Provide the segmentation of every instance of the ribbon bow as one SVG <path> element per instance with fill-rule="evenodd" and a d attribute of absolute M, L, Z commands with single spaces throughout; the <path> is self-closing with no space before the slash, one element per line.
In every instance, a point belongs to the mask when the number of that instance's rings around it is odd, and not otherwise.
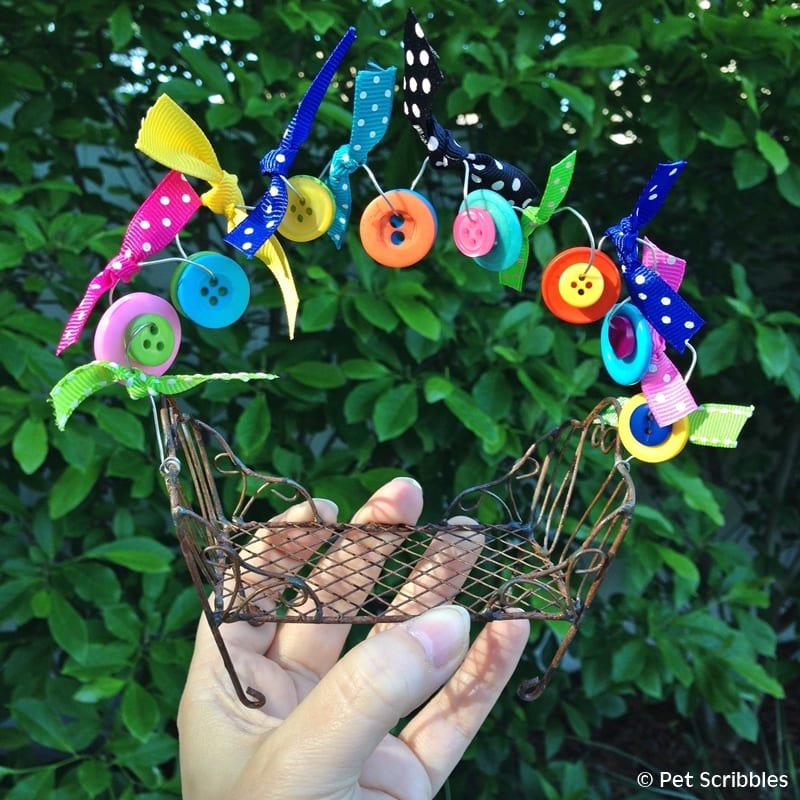
<path fill-rule="evenodd" d="M 178 394 L 211 380 L 232 380 L 275 379 L 277 375 L 260 372 L 247 372 L 156 376 L 117 363 L 105 361 L 93 361 L 80 366 L 63 376 L 50 392 L 57 427 L 63 431 L 70 416 L 85 399 L 112 383 L 123 383 L 131 399 L 141 399 L 147 396 L 168 395 Z"/>
<path fill-rule="evenodd" d="M 252 212 L 227 234 L 224 240 L 249 257 L 272 236 L 285 215 L 288 204 L 288 193 L 285 180 L 299 149 L 310 133 L 314 119 L 336 70 L 356 37 L 355 29 L 350 27 L 327 59 L 304 95 L 277 148 L 268 152 L 260 161 L 261 173 L 270 177 L 270 185 L 258 202 Z"/>
<path fill-rule="evenodd" d="M 201 195 L 201 203 L 213 212 L 225 216 L 229 231 L 246 217 L 244 199 L 236 176 L 222 169 L 212 145 L 202 130 L 192 118 L 167 95 L 161 95 L 143 118 L 135 146 L 154 160 L 168 167 L 209 183 L 212 188 Z M 284 250 L 276 239 L 258 248 L 254 255 L 270 269 L 280 288 L 287 316 L 289 336 L 293 338 L 299 300 L 290 266 Z"/>
<path fill-rule="evenodd" d="M 341 146 L 333 154 L 326 183 L 334 196 L 336 208 L 333 222 L 328 232 L 337 249 L 341 248 L 350 215 L 351 205 L 350 175 L 366 163 L 368 155 L 386 133 L 391 115 L 396 71 L 395 66 L 384 70 L 370 63 L 370 68 L 358 71 L 355 80 L 352 126 L 349 143 Z"/>
<path fill-rule="evenodd" d="M 530 249 L 529 239 L 537 227 L 548 222 L 566 195 L 574 172 L 577 153 L 573 151 L 551 167 L 539 206 L 530 206 L 522 210 L 521 221 L 523 241 L 519 257 L 511 267 L 499 273 L 500 283 L 520 291 L 522 287 Z"/>
<path fill-rule="evenodd" d="M 647 400 L 649 408 L 659 426 L 665 427 L 686 416 L 698 407 L 683 377 L 667 355 L 665 339 L 651 325 L 650 329 L 653 345 L 653 353 L 647 370 L 641 380 L 641 388 Z M 685 259 L 670 255 L 653 244 L 649 239 L 645 239 L 646 245 L 643 249 L 643 262 L 645 266 L 656 271 L 673 290 L 677 291 L 683 278 L 686 264 Z"/>
<path fill-rule="evenodd" d="M 123 237 L 119 252 L 90 282 L 81 300 L 68 319 L 56 349 L 57 356 L 77 341 L 91 312 L 101 297 L 120 282 L 129 283 L 139 270 L 144 259 L 160 251 L 169 244 L 194 214 L 200 205 L 200 199 L 180 172 L 170 171 L 145 200 L 132 218 Z"/>
<path fill-rule="evenodd" d="M 623 218 L 618 225 L 609 227 L 605 232 L 613 241 L 631 299 L 654 328 L 680 353 L 684 351 L 686 343 L 700 328 L 705 322 L 691 307 L 666 281 L 640 261 L 638 254 L 638 241 L 640 230 L 655 216 L 675 182 L 686 165 L 685 161 L 659 164 L 638 199 L 631 215 Z"/>
<path fill-rule="evenodd" d="M 754 405 L 744 406 L 713 403 L 705 403 L 688 415 L 689 431 L 689 441 L 695 445 L 734 448 L 738 445 L 738 438 L 747 420 L 753 415 Z M 600 416 L 599 420 L 614 427 L 618 426 L 618 415 L 613 406 L 609 406 Z M 621 407 L 631 398 L 621 397 L 617 399 Z"/>
<path fill-rule="evenodd" d="M 516 166 L 484 153 L 473 153 L 456 142 L 452 133 L 441 125 L 432 113 L 433 96 L 445 79 L 438 65 L 438 56 L 426 39 L 422 28 L 413 11 L 409 10 L 406 18 L 404 38 L 405 66 L 403 82 L 404 101 L 403 108 L 405 115 L 427 148 L 429 157 L 434 167 L 444 169 L 467 169 L 470 183 L 476 188 L 491 189 L 510 201 L 515 207 L 524 208 L 533 203 L 539 193 L 534 183 Z"/>

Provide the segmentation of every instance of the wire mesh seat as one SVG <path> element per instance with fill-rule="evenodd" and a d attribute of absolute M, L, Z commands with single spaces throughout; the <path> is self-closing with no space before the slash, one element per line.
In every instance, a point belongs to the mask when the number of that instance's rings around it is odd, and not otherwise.
<path fill-rule="evenodd" d="M 180 547 L 207 620 L 239 699 L 248 706 L 262 706 L 265 696 L 255 687 L 243 688 L 219 628 L 228 623 L 377 624 L 403 621 L 446 601 L 462 605 L 477 623 L 512 618 L 564 621 L 569 626 L 543 674 L 524 681 L 517 690 L 520 698 L 531 701 L 542 693 L 560 663 L 624 538 L 635 503 L 635 490 L 615 429 L 601 419 L 602 411 L 619 404 L 612 398 L 603 399 L 583 420 L 569 420 L 534 442 L 501 478 L 461 491 L 444 511 L 440 522 L 415 525 L 353 524 L 327 521 L 306 488 L 290 478 L 264 475 L 246 467 L 217 430 L 182 412 L 173 399 L 163 398 L 160 415 L 166 457 L 162 467 Z M 264 522 L 270 499 L 284 505 L 306 501 L 311 522 Z M 223 497 L 233 509 L 226 515 Z"/>

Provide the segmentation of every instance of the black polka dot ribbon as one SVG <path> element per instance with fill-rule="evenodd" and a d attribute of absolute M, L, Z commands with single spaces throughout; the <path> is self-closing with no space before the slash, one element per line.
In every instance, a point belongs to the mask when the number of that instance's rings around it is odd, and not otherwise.
<path fill-rule="evenodd" d="M 309 136 L 314 119 L 334 74 L 356 37 L 355 29 L 350 27 L 326 60 L 304 95 L 277 148 L 270 151 L 261 159 L 260 168 L 263 175 L 270 177 L 270 185 L 253 210 L 234 228 L 224 237 L 225 241 L 249 257 L 253 256 L 258 250 L 273 234 L 284 217 L 288 204 L 288 192 L 285 180 L 300 147 Z"/>
<path fill-rule="evenodd" d="M 445 79 L 438 65 L 438 56 L 425 37 L 423 30 L 413 11 L 408 11 L 404 35 L 404 67 L 403 88 L 404 98 L 403 111 L 427 148 L 430 163 L 437 168 L 464 171 L 467 164 L 470 189 L 491 189 L 519 208 L 526 208 L 540 196 L 537 187 L 518 167 L 487 154 L 471 152 L 456 141 L 452 132 L 442 126 L 433 114 L 432 107 L 433 97 Z"/>
<path fill-rule="evenodd" d="M 684 352 L 686 344 L 705 322 L 692 308 L 658 273 L 643 264 L 639 256 L 639 237 L 641 229 L 654 218 L 686 164 L 685 160 L 659 164 L 640 195 L 631 214 L 623 218 L 619 224 L 610 227 L 604 232 L 614 243 L 621 268 L 631 299 L 647 320 L 664 338 L 667 342 L 680 353 Z"/>

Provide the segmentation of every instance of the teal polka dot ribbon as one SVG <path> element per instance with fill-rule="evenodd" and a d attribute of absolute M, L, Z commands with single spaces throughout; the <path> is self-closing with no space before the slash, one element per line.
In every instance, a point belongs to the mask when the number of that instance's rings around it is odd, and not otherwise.
<path fill-rule="evenodd" d="M 249 215 L 224 237 L 225 241 L 248 257 L 253 257 L 259 249 L 276 231 L 286 212 L 288 204 L 288 191 L 286 185 L 288 173 L 301 146 L 309 136 L 316 114 L 336 71 L 356 37 L 355 29 L 350 27 L 326 60 L 301 100 L 293 117 L 286 129 L 278 147 L 266 153 L 259 164 L 262 174 L 270 178 L 270 185 Z"/>
<path fill-rule="evenodd" d="M 655 216 L 686 165 L 685 160 L 659 164 L 640 195 L 631 214 L 623 218 L 619 224 L 609 227 L 605 232 L 614 243 L 621 268 L 632 302 L 640 310 L 647 320 L 678 353 L 683 353 L 688 340 L 699 331 L 704 321 L 694 310 L 658 273 L 644 265 L 639 257 L 639 238 L 641 229 Z"/>
<path fill-rule="evenodd" d="M 336 206 L 334 220 L 328 232 L 336 247 L 341 248 L 350 216 L 352 201 L 350 182 L 351 175 L 360 167 L 365 165 L 369 153 L 385 135 L 391 117 L 396 71 L 395 67 L 383 69 L 370 62 L 369 68 L 358 71 L 355 80 L 352 125 L 349 143 L 341 146 L 334 152 L 326 181 L 334 197 Z"/>
<path fill-rule="evenodd" d="M 522 246 L 519 257 L 512 266 L 498 274 L 500 283 L 518 291 L 522 289 L 530 248 L 529 239 L 533 234 L 537 227 L 547 223 L 562 202 L 570 185 L 574 172 L 577 153 L 573 151 L 551 167 L 545 188 L 538 206 L 529 206 L 522 211 L 520 220 L 523 234 Z"/>
<path fill-rule="evenodd" d="M 98 360 L 79 366 L 60 379 L 50 392 L 50 400 L 53 406 L 56 424 L 60 431 L 64 429 L 69 418 L 82 402 L 105 387 L 119 382 L 125 388 L 132 399 L 141 399 L 148 396 L 173 395 L 181 393 L 212 380 L 237 380 L 242 381 L 275 379 L 277 375 L 260 372 L 244 372 L 155 376 L 118 363 Z"/>

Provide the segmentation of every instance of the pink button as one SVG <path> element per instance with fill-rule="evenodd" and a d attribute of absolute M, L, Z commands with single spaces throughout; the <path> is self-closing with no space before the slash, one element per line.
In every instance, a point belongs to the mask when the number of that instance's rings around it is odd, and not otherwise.
<path fill-rule="evenodd" d="M 465 255 L 472 257 L 478 257 L 487 254 L 495 244 L 496 238 L 496 227 L 491 215 L 487 210 L 479 208 L 470 208 L 462 211 L 456 216 L 453 227 L 453 238 L 458 249 Z"/>
<path fill-rule="evenodd" d="M 144 292 L 134 292 L 115 301 L 102 316 L 95 331 L 94 344 L 95 359 L 108 361 L 139 369 L 148 374 L 163 375 L 177 357 L 181 339 L 181 327 L 177 312 L 169 302 L 156 295 Z M 162 318 L 163 322 L 157 321 L 157 325 L 169 325 L 171 336 L 156 337 L 161 341 L 168 341 L 172 345 L 161 362 L 154 365 L 145 365 L 135 360 L 131 354 L 131 337 L 149 332 L 149 327 L 153 324 L 151 320 L 142 320 L 142 326 L 136 322 L 142 318 L 154 316 Z M 148 327 L 148 331 L 144 331 L 143 326 L 146 321 Z"/>

